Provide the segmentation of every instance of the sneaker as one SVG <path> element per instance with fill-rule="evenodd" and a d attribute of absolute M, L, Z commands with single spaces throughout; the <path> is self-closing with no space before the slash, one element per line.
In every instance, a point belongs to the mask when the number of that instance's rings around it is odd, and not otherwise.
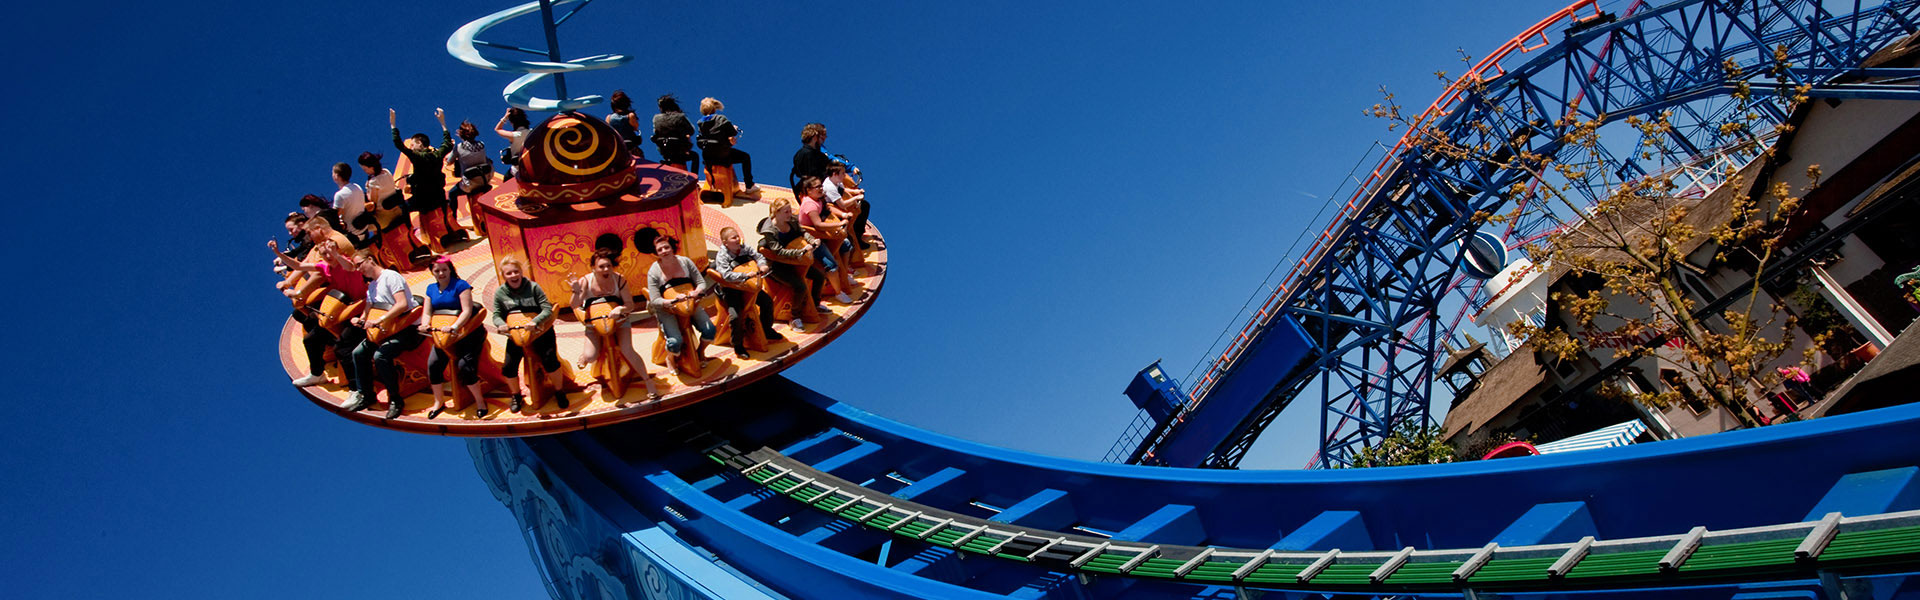
<path fill-rule="evenodd" d="M 785 340 L 784 337 L 773 329 L 769 328 L 764 331 L 765 337 L 768 342 L 776 342 Z"/>
<path fill-rule="evenodd" d="M 791 321 L 790 326 L 793 331 L 800 332 L 804 330 L 804 321 L 798 318 L 796 318 Z"/>
<path fill-rule="evenodd" d="M 847 294 L 843 293 L 836 294 L 836 299 L 839 303 L 846 304 L 850 304 L 854 302 Z"/>
<path fill-rule="evenodd" d="M 816 305 L 816 311 L 820 313 L 830 313 L 830 309 L 823 303 Z"/>
<path fill-rule="evenodd" d="M 756 185 L 750 185 L 742 189 L 742 193 L 752 195 L 756 195 L 761 193 L 760 187 Z"/>
<path fill-rule="evenodd" d="M 382 420 L 391 420 L 400 416 L 404 410 L 405 403 L 403 399 L 394 399 L 389 401 L 389 408 Z"/>
<path fill-rule="evenodd" d="M 516 393 L 511 398 L 509 410 L 515 413 L 522 413 L 524 398 L 523 394 Z"/>
<path fill-rule="evenodd" d="M 355 412 L 366 409 L 372 405 L 373 401 L 363 392 L 355 391 L 351 396 L 347 404 L 343 409 L 349 412 Z"/>
<path fill-rule="evenodd" d="M 296 379 L 291 382 L 295 387 L 306 387 L 318 385 L 327 382 L 324 377 L 312 374 Z"/>

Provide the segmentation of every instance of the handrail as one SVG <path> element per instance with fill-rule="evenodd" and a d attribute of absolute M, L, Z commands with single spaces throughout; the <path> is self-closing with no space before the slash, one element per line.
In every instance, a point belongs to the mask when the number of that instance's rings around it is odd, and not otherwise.
<path fill-rule="evenodd" d="M 1187 412 L 1198 405 L 1269 320 L 1278 314 L 1279 305 L 1291 292 L 1302 272 L 1318 262 L 1337 239 L 1336 232 L 1348 224 L 1368 197 L 1375 193 L 1392 171 L 1401 152 L 1411 147 L 1425 125 L 1443 115 L 1474 86 L 1507 73 L 1502 61 L 1516 52 L 1525 53 L 1550 45 L 1545 31 L 1585 9 L 1592 9 L 1593 17 L 1600 17 L 1597 0 L 1578 0 L 1544 19 L 1500 46 L 1448 86 L 1439 97 L 1415 118 L 1405 133 L 1331 221 L 1327 229 L 1319 236 L 1254 315 L 1217 358 L 1194 387 L 1181 412 Z M 1490 70 L 1494 73 L 1492 77 L 1485 76 Z"/>

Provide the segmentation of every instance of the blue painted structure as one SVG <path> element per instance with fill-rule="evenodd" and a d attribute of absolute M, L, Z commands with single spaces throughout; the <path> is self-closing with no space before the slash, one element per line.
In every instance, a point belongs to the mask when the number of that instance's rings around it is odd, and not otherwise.
<path fill-rule="evenodd" d="M 1812 511 L 1879 512 L 1920 508 L 1912 490 L 1920 446 L 1887 441 L 1920 439 L 1920 404 L 1752 430 L 1609 449 L 1481 462 L 1358 470 L 1262 471 L 1172 469 L 1061 459 L 976 444 L 888 421 L 777 378 L 664 418 L 560 435 L 470 442 L 484 477 L 528 528 L 537 559 L 556 581 L 556 598 L 593 598 L 601 586 L 620 592 L 609 597 L 755 597 L 768 593 L 797 598 L 902 597 L 1232 597 L 1229 589 L 1112 577 L 1085 580 L 1011 561 L 957 555 L 945 548 L 899 539 L 836 520 L 749 482 L 677 441 L 676 433 L 701 427 L 743 449 L 766 445 L 846 480 L 930 506 L 1027 526 L 1154 542 L 1293 549 L 1473 548 L 1495 540 L 1517 543 L 1565 541 L 1589 534 L 1608 539 L 1799 522 Z M 678 596 L 643 595 L 638 592 L 645 573 L 685 573 L 706 588 Z M 1688 590 L 1674 597 L 1732 597 L 1743 590 L 1732 586 Z M 1866 584 L 1889 592 L 1907 583 L 1901 576 Z M 1858 497 L 1865 505 L 1835 505 Z"/>
<path fill-rule="evenodd" d="M 1763 429 L 1599 451 L 1459 464 L 1349 471 L 1276 472 L 1170 469 L 1058 459 L 977 444 L 893 423 L 775 378 L 662 417 L 563 435 L 468 442 L 481 476 L 522 525 L 531 552 L 555 598 L 1148 597 L 1160 598 L 1309 597 L 1303 594 L 1115 577 L 1085 578 L 1008 560 L 968 558 L 947 548 L 890 536 L 808 509 L 711 462 L 686 433 L 695 430 L 746 448 L 764 446 L 871 490 L 943 510 L 1014 525 L 1153 543 L 1303 550 L 1430 549 L 1660 535 L 1702 526 L 1719 530 L 1801 521 L 1814 514 L 1919 510 L 1920 406 L 1904 406 Z M 1329 461 L 1408 418 L 1425 418 L 1432 372 L 1442 298 L 1459 288 L 1460 252 L 1444 252 L 1473 230 L 1465 215 L 1501 207 L 1512 175 L 1403 154 L 1391 161 L 1309 266 L 1201 383 L 1201 402 L 1189 402 L 1170 378 L 1146 376 L 1129 393 L 1159 426 L 1134 452 L 1136 462 L 1232 467 L 1267 423 L 1309 383 L 1319 381 L 1326 415 L 1339 415 L 1322 456 Z M 1750 59 L 1783 44 L 1801 67 L 1771 74 L 1832 97 L 1920 98 L 1912 85 L 1852 82 L 1848 77 L 1909 77 L 1905 70 L 1859 70 L 1860 58 L 1895 35 L 1912 33 L 1917 0 L 1832 16 L 1814 3 L 1694 0 L 1610 20 L 1595 18 L 1522 67 L 1504 72 L 1430 126 L 1474 131 L 1474 123 L 1490 122 L 1500 143 L 1524 132 L 1529 151 L 1553 154 L 1560 131 L 1528 115 L 1630 113 L 1678 106 L 1696 131 L 1678 136 L 1690 158 L 1727 141 L 1692 137 L 1714 119 L 1689 103 L 1723 94 L 1729 82 L 1717 61 Z M 554 18 L 552 0 L 539 0 L 470 23 L 448 41 L 449 52 L 476 67 L 528 73 L 505 92 L 509 103 L 531 110 L 571 110 L 598 100 L 568 96 L 563 73 L 623 64 L 619 54 L 560 61 L 554 28 L 573 13 Z M 1842 589 L 1883 597 L 1920 596 L 1909 573 L 1873 573 L 1760 583 L 1712 582 L 1682 589 L 1582 591 L 1581 596 L 1800 598 Z M 544 52 L 475 41 L 479 32 L 539 9 L 550 43 Z M 549 61 L 499 62 L 478 55 L 479 45 L 544 55 Z M 534 99 L 527 88 L 551 75 L 559 99 Z M 1629 173 L 1642 167 L 1628 161 L 1607 163 Z M 1506 595 L 1568 596 L 1566 590 Z"/>
<path fill-rule="evenodd" d="M 1501 48 L 1448 90 L 1408 133 L 1429 132 L 1509 158 L 1527 151 L 1623 181 L 1725 153 L 1752 153 L 1753 141 L 1787 118 L 1783 109 L 1770 102 L 1748 102 L 1731 94 L 1741 88 L 1763 97 L 1807 85 L 1809 97 L 1920 100 L 1920 69 L 1862 69 L 1870 54 L 1920 29 L 1920 2 L 1905 0 L 1837 6 L 1806 0 L 1679 0 L 1654 8 L 1636 2 L 1622 15 L 1601 12 L 1596 2 L 1585 0 L 1567 8 Z M 1573 184 L 1570 195 L 1592 201 L 1607 189 L 1560 178 L 1550 168 L 1540 177 L 1422 151 L 1404 140 L 1357 193 L 1341 217 L 1280 286 L 1194 384 L 1187 416 L 1124 454 L 1142 463 L 1186 467 L 1234 467 L 1265 428 L 1301 394 L 1318 395 L 1322 443 L 1316 466 L 1343 465 L 1351 453 L 1388 435 L 1402 423 L 1428 421 L 1434 393 L 1434 367 L 1469 307 L 1486 299 L 1486 290 L 1463 274 L 1458 245 L 1481 226 L 1475 214 L 1503 214 L 1529 198 L 1512 190 Z M 1572 147 L 1562 140 L 1577 123 L 1604 117 L 1609 124 L 1657 111 L 1671 111 L 1672 129 L 1645 155 Z M 1535 208 L 1506 231 L 1507 246 L 1515 247 L 1559 225 L 1561 212 Z M 1310 352 L 1304 369 L 1277 369 L 1264 359 L 1271 345 L 1293 348 L 1297 332 L 1305 332 Z M 1758 122 L 1740 131 L 1719 126 L 1751 111 Z M 1775 69 L 1777 49 L 1791 67 Z M 1640 132 L 1619 125 L 1634 143 Z"/>

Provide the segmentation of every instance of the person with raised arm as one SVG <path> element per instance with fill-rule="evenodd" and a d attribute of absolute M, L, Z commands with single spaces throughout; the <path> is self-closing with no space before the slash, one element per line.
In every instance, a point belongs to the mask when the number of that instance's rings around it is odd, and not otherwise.
<path fill-rule="evenodd" d="M 495 330 L 508 337 L 502 371 L 512 395 L 509 411 L 521 413 L 525 399 L 519 382 L 520 362 L 529 353 L 540 363 L 561 407 L 567 406 L 567 398 L 563 388 L 562 373 L 555 334 L 550 326 L 555 318 L 554 306 L 542 288 L 524 274 L 524 267 L 519 258 L 510 256 L 500 260 L 498 268 L 502 284 L 496 288 L 492 298 L 490 322 Z M 518 328 L 541 332 L 524 346 L 515 343 L 511 332 Z M 523 325 L 510 325 L 506 317 L 515 313 L 533 313 L 531 319 Z M 485 416 L 484 405 L 476 416 Z"/>
<path fill-rule="evenodd" d="M 660 112 L 652 117 L 653 134 L 651 139 L 660 153 L 662 163 L 682 166 L 692 173 L 700 173 L 700 158 L 695 149 L 694 138 L 698 134 L 671 93 L 658 98 L 657 103 Z"/>
<path fill-rule="evenodd" d="M 447 206 L 445 176 L 441 167 L 443 158 L 455 148 L 451 132 L 447 129 L 443 109 L 435 108 L 435 116 L 441 128 L 443 141 L 439 146 L 431 146 L 429 137 L 423 133 L 416 133 L 404 139 L 397 128 L 397 113 L 392 109 L 388 110 L 393 145 L 401 152 L 408 162 L 410 169 L 406 179 L 410 195 L 408 199 L 408 210 L 422 214 L 423 219 L 428 218 L 426 213 Z M 450 231 L 445 237 L 450 239 L 456 236 Z M 449 240 L 439 240 L 443 244 Z"/>
<path fill-rule="evenodd" d="M 771 264 L 767 277 L 784 285 L 793 292 L 794 315 L 790 325 L 794 332 L 804 331 L 804 319 L 827 309 L 817 302 L 824 277 L 807 277 L 815 267 L 815 252 L 819 247 L 818 240 L 807 234 L 796 218 L 793 201 L 778 196 L 771 202 L 770 215 L 759 222 L 756 228 L 759 237 L 759 251 Z"/>
<path fill-rule="evenodd" d="M 484 396 L 479 385 L 480 353 L 485 343 L 485 330 L 478 327 L 468 328 L 478 316 L 477 304 L 473 300 L 473 288 L 468 282 L 460 278 L 450 257 L 442 255 L 435 258 L 428 267 L 435 281 L 428 284 L 425 294 L 430 312 L 457 311 L 456 322 L 436 329 L 431 319 L 425 319 L 419 324 L 420 333 L 429 336 L 438 333 L 457 335 L 464 330 L 468 333 L 453 342 L 451 356 L 436 343 L 429 358 L 428 373 L 434 403 L 426 418 L 433 419 L 445 410 L 443 385 L 446 381 L 446 368 L 451 360 L 456 374 L 456 383 L 467 388 L 479 414 L 485 414 Z"/>
<path fill-rule="evenodd" d="M 573 281 L 573 310 L 588 327 L 589 348 L 581 363 L 590 364 L 597 362 L 603 353 L 617 351 L 616 360 L 624 358 L 637 376 L 644 380 L 650 400 L 660 398 L 644 361 L 634 348 L 628 319 L 635 311 L 636 305 L 627 282 L 622 275 L 615 271 L 618 265 L 617 252 L 604 248 L 597 251 L 591 261 L 592 271 Z M 606 316 L 615 324 L 613 337 L 618 347 L 613 349 L 603 347 L 603 342 L 587 323 L 590 303 L 613 303 L 612 312 Z M 624 400 L 616 401 L 616 406 L 625 408 Z M 610 373 L 609 377 L 618 376 Z"/>
<path fill-rule="evenodd" d="M 525 140 L 531 129 L 530 121 L 524 110 L 510 106 L 495 127 L 495 133 L 509 141 L 509 146 L 502 151 L 501 160 L 507 167 L 507 177 L 517 177 L 519 158 L 524 146 Z"/>
<path fill-rule="evenodd" d="M 700 269 L 691 259 L 677 254 L 680 242 L 668 235 L 657 235 L 652 241 L 655 263 L 649 268 L 646 285 L 649 311 L 656 320 L 668 354 L 677 356 L 684 350 L 698 346 L 679 326 L 679 313 L 687 314 L 692 326 L 704 340 L 712 340 L 715 334 L 715 328 L 705 311 L 699 307 L 700 300 L 713 292 L 715 286 L 703 276 Z M 671 300 L 666 297 L 666 290 L 681 286 L 693 286 L 690 291 Z M 667 360 L 668 369 L 676 375 L 681 375 L 677 360 Z"/>
<path fill-rule="evenodd" d="M 724 110 L 724 105 L 717 99 L 709 97 L 701 100 L 700 109 L 703 116 L 698 125 L 697 140 L 705 161 L 708 167 L 737 164 L 741 165 L 745 193 L 751 195 L 760 193 L 754 181 L 750 155 L 734 147 L 742 131 L 718 111 Z"/>
<path fill-rule="evenodd" d="M 314 251 L 319 253 L 319 260 L 304 262 L 280 251 L 276 242 L 269 240 L 268 246 L 281 266 L 290 270 L 314 273 L 328 289 L 339 292 L 341 301 L 351 304 L 365 299 L 368 284 L 359 269 L 358 256 L 343 254 L 338 244 L 330 239 L 316 242 Z M 305 328 L 302 343 L 308 359 L 308 374 L 291 382 L 298 387 L 307 387 L 324 383 L 325 349 L 332 347 L 345 375 L 348 390 L 358 390 L 361 380 L 350 358 L 351 353 L 364 339 L 364 332 L 357 327 L 344 326 L 338 336 L 320 326 L 314 315 L 297 312 L 295 317 Z M 291 299 L 296 295 L 296 290 L 286 289 L 281 292 Z M 313 222 L 309 222 L 309 236 L 313 235 Z M 328 230 L 324 224 L 319 224 L 318 229 Z"/>
<path fill-rule="evenodd" d="M 450 211 L 458 211 L 460 197 L 465 197 L 468 202 L 468 211 L 472 218 L 476 230 L 484 233 L 484 225 L 475 202 L 479 197 L 492 189 L 491 180 L 494 173 L 491 157 L 487 154 L 484 143 L 479 140 L 479 129 L 469 121 L 462 121 L 456 129 L 456 133 L 460 140 L 443 158 L 444 163 L 452 167 L 459 179 L 448 194 L 448 207 Z"/>
<path fill-rule="evenodd" d="M 771 326 L 774 309 L 772 299 L 758 283 L 772 271 L 764 255 L 754 248 L 744 245 L 742 236 L 736 228 L 729 226 L 720 230 L 720 237 L 723 247 L 714 259 L 713 270 L 720 279 L 719 295 L 727 311 L 732 333 L 731 341 L 735 354 L 742 359 L 750 357 L 745 344 L 752 329 L 758 328 L 769 342 L 784 339 Z M 758 319 L 749 318 L 753 313 L 749 308 L 750 301 L 758 311 Z"/>
<path fill-rule="evenodd" d="M 366 293 L 367 310 L 351 323 L 367 330 L 367 337 L 351 352 L 360 386 L 347 410 L 354 411 L 363 410 L 372 405 L 377 391 L 375 383 L 387 390 L 389 407 L 383 419 L 392 420 L 404 412 L 406 398 L 400 386 L 400 373 L 395 361 L 424 340 L 417 329 L 405 320 L 413 317 L 414 301 L 404 277 L 397 271 L 385 268 L 364 252 L 356 257 L 360 272 L 369 282 Z"/>

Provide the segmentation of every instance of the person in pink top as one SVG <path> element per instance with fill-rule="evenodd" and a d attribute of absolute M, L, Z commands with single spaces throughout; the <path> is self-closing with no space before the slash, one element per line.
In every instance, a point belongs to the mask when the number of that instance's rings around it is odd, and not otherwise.
<path fill-rule="evenodd" d="M 291 270 L 315 272 L 323 279 L 327 287 L 343 294 L 347 303 L 363 300 L 367 292 L 367 282 L 359 270 L 359 261 L 368 259 L 364 250 L 351 255 L 343 254 L 335 241 L 322 241 L 316 249 L 321 260 L 310 263 L 303 263 L 279 250 L 277 242 L 269 240 L 268 245 L 281 265 Z M 309 326 L 301 342 L 309 358 L 309 374 L 293 381 L 300 388 L 324 383 L 324 350 L 330 346 L 335 349 L 335 357 L 347 357 L 364 339 L 364 330 L 351 326 L 344 327 L 338 337 L 323 327 Z M 357 376 L 351 361 L 340 361 L 347 379 L 348 389 L 359 389 Z"/>
<path fill-rule="evenodd" d="M 846 236 L 846 212 L 824 201 L 823 181 L 815 177 L 807 176 L 800 179 L 800 224 L 822 240 L 822 244 L 815 250 L 816 264 L 825 271 L 826 278 L 836 293 L 836 300 L 842 304 L 851 304 L 852 300 L 848 294 L 852 284 L 840 264 L 850 246 Z"/>

